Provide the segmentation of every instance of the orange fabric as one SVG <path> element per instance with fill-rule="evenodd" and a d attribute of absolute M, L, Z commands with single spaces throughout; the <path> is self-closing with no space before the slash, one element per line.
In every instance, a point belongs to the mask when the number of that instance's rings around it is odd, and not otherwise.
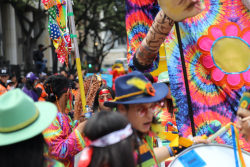
<path fill-rule="evenodd" d="M 45 101 L 45 99 L 43 98 L 47 97 L 47 93 L 45 91 L 43 84 L 39 83 L 34 87 L 37 88 L 43 89 L 42 90 L 42 92 L 39 98 L 38 97 L 38 101 Z"/>
<path fill-rule="evenodd" d="M 9 85 L 6 89 L 3 85 L 0 84 L 0 96 L 7 92 L 9 87 Z"/>
<path fill-rule="evenodd" d="M 76 98 L 79 92 L 78 90 L 73 89 L 72 92 L 75 98 Z"/>

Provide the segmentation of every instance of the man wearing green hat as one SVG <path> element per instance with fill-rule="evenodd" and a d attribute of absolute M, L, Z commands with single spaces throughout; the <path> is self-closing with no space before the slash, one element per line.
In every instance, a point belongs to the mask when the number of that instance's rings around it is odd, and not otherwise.
<path fill-rule="evenodd" d="M 0 164 L 1 167 L 61 167 L 64 165 L 54 160 L 50 159 L 44 157 L 44 150 L 46 146 L 42 132 L 44 130 L 52 123 L 56 116 L 57 110 L 55 105 L 47 102 L 41 103 L 34 102 L 33 100 L 19 89 L 16 89 L 9 91 L 0 97 L 0 155 L 1 159 Z"/>

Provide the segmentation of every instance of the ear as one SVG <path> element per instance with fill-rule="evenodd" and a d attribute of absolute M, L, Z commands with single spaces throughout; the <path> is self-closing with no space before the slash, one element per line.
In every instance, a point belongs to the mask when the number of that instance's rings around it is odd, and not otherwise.
<path fill-rule="evenodd" d="M 122 115 L 126 116 L 127 111 L 126 110 L 125 106 L 121 104 L 117 104 L 117 109 Z"/>

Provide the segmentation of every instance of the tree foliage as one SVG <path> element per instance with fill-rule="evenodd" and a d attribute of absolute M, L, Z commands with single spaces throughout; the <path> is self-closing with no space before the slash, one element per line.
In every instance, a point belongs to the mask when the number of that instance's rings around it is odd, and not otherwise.
<path fill-rule="evenodd" d="M 103 0 L 99 1 L 91 0 L 80 0 L 78 1 L 74 1 L 74 6 L 73 6 L 75 18 L 76 26 L 79 33 L 78 38 L 79 42 L 79 46 L 80 56 L 85 55 L 89 58 L 90 57 L 96 60 L 95 63 L 99 65 L 98 68 L 99 69 L 104 58 L 114 46 L 115 42 L 119 39 L 126 37 L 125 20 L 125 0 Z M 91 40 L 92 45 L 89 46 L 88 40 Z"/>
<path fill-rule="evenodd" d="M 47 17 L 46 12 L 41 6 L 41 0 L 5 0 L 1 2 L 4 3 L 10 3 L 13 7 L 15 11 L 17 17 L 22 30 L 24 51 L 25 57 L 25 66 L 26 70 L 33 70 L 32 68 L 33 54 L 33 49 L 35 48 L 35 44 L 45 29 L 44 20 Z M 32 12 L 33 16 L 33 20 L 28 19 L 25 15 L 25 12 Z M 39 28 L 39 30 L 35 31 L 34 32 L 35 28 Z"/>

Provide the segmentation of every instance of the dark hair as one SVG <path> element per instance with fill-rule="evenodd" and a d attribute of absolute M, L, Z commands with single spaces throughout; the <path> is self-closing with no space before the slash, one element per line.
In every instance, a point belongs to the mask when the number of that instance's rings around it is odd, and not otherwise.
<path fill-rule="evenodd" d="M 133 154 L 134 150 L 134 145 L 135 139 L 133 135 L 131 135 L 125 139 L 115 144 L 104 147 L 93 147 L 93 151 L 92 160 L 89 166 L 87 167 L 100 167 L 104 166 L 115 167 L 119 166 L 120 167 L 135 167 L 135 162 Z M 112 132 L 123 129 L 129 124 L 128 120 L 122 115 L 120 113 L 116 112 L 100 111 L 92 116 L 88 121 L 86 124 L 84 131 L 85 136 L 89 138 L 92 142 L 93 141 L 106 135 Z"/>
<path fill-rule="evenodd" d="M 168 111 L 171 115 L 171 117 L 173 117 L 174 111 L 173 103 L 172 99 L 168 99 L 166 100 Z M 169 83 L 165 83 L 168 87 L 170 87 Z M 169 88 L 169 89 L 170 89 L 171 88 Z M 165 100 L 165 99 L 164 98 L 164 100 Z"/>
<path fill-rule="evenodd" d="M 48 77 L 44 84 L 44 86 L 45 90 L 48 95 L 45 101 L 54 102 L 56 101 L 56 96 L 59 100 L 61 96 L 61 95 L 66 92 L 61 92 L 64 88 L 68 88 L 70 84 L 68 79 L 65 76 L 61 75 L 53 75 L 49 77 Z"/>
<path fill-rule="evenodd" d="M 26 87 L 28 90 L 32 90 L 32 91 L 36 92 L 36 90 L 33 85 L 34 84 L 34 80 L 33 82 L 29 79 L 31 78 L 26 78 L 26 84 L 25 82 Z"/>
<path fill-rule="evenodd" d="M 1 167 L 43 167 L 45 166 L 44 161 L 45 163 L 44 153 L 44 149 L 46 146 L 46 144 L 43 136 L 41 132 L 40 134 L 32 138 L 13 144 L 4 146 L 0 146 L 0 155 L 1 159 L 0 164 Z"/>
<path fill-rule="evenodd" d="M 94 112 L 98 111 L 99 103 L 99 99 L 98 101 L 100 91 L 104 89 L 108 89 L 110 92 L 113 99 L 115 98 L 115 91 L 114 93 L 113 89 L 106 85 L 102 85 L 97 91 L 95 96 L 93 110 Z"/>
<path fill-rule="evenodd" d="M 152 75 L 149 73 L 143 73 L 144 76 L 152 83 L 154 83 L 154 79 Z"/>
<path fill-rule="evenodd" d="M 46 76 L 40 76 L 39 78 L 39 82 L 44 82 L 46 78 L 44 77 Z"/>

